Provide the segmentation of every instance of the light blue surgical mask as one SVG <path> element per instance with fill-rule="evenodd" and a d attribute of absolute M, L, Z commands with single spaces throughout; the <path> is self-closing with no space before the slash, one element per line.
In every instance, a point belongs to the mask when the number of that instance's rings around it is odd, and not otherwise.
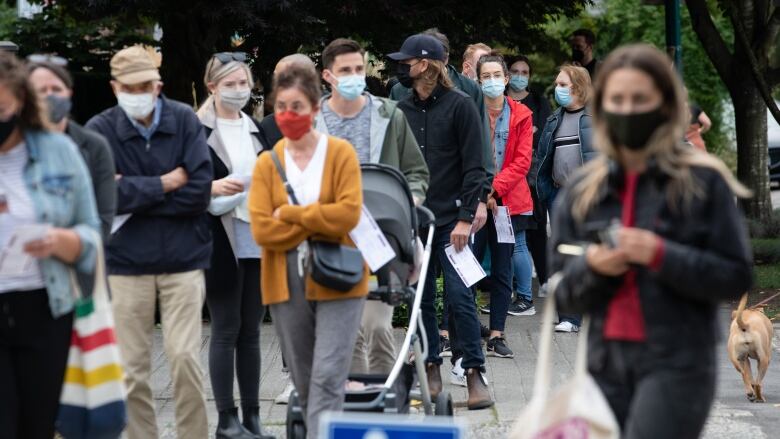
<path fill-rule="evenodd" d="M 570 87 L 555 86 L 555 99 L 557 103 L 561 106 L 565 107 L 571 104 L 572 100 Z"/>
<path fill-rule="evenodd" d="M 484 94 L 490 98 L 495 98 L 502 95 L 505 89 L 505 84 L 503 79 L 492 79 L 482 80 L 481 88 Z"/>
<path fill-rule="evenodd" d="M 364 92 L 366 85 L 365 76 L 361 75 L 347 75 L 345 76 L 337 77 L 337 89 L 340 95 L 345 99 L 349 101 L 355 100 Z"/>
<path fill-rule="evenodd" d="M 519 75 L 512 75 L 509 84 L 512 89 L 517 92 L 525 90 L 528 86 L 529 79 L 527 76 Z"/>

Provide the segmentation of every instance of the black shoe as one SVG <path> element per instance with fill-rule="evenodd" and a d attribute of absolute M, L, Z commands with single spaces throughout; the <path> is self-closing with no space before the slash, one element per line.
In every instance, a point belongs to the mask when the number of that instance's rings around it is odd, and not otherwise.
<path fill-rule="evenodd" d="M 532 302 L 529 301 L 524 298 L 518 298 L 510 305 L 508 310 L 508 314 L 515 316 L 531 316 L 536 314 L 535 308 Z"/>
<path fill-rule="evenodd" d="M 452 355 L 451 346 L 449 338 L 446 336 L 440 336 L 440 356 L 443 357 L 451 357 Z"/>
<path fill-rule="evenodd" d="M 242 423 L 245 429 L 252 433 L 256 438 L 263 439 L 275 439 L 275 436 L 269 435 L 264 435 L 262 432 L 262 427 L 259 416 L 259 407 L 244 407 L 242 410 Z"/>
<path fill-rule="evenodd" d="M 489 338 L 491 333 L 490 329 L 487 326 L 480 324 L 480 332 L 481 338 Z"/>
<path fill-rule="evenodd" d="M 258 439 L 255 435 L 244 427 L 239 421 L 237 408 L 234 408 L 219 412 L 218 426 L 216 432 L 216 439 Z"/>
<path fill-rule="evenodd" d="M 513 358 L 514 354 L 512 350 L 507 347 L 505 337 L 493 337 L 488 341 L 487 346 L 487 356 L 494 356 L 502 358 Z"/>

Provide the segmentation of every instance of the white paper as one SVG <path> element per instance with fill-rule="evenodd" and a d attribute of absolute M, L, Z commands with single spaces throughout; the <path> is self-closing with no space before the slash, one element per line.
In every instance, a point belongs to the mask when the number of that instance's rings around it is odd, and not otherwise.
<path fill-rule="evenodd" d="M 458 253 L 453 245 L 449 245 L 445 247 L 445 254 L 463 282 L 468 287 L 470 287 L 482 279 L 487 275 L 471 251 L 470 247 L 467 246 Z"/>
<path fill-rule="evenodd" d="M 248 191 L 251 185 L 252 179 L 252 175 L 250 174 L 245 175 L 235 174 L 231 174 L 226 177 L 239 181 L 240 182 L 241 182 L 244 188 L 244 191 Z"/>
<path fill-rule="evenodd" d="M 362 205 L 362 211 L 360 220 L 358 224 L 349 234 L 350 237 L 362 254 L 365 261 L 373 273 L 377 271 L 396 256 L 395 252 L 391 246 L 366 207 Z"/>
<path fill-rule="evenodd" d="M 12 276 L 24 274 L 35 261 L 33 257 L 24 251 L 24 247 L 27 243 L 45 238 L 51 228 L 51 224 L 39 224 L 26 224 L 17 226 L 0 254 L 0 276 Z"/>
<path fill-rule="evenodd" d="M 504 206 L 497 206 L 497 212 L 493 214 L 493 218 L 497 234 L 497 243 L 508 243 L 515 244 L 515 237 L 510 216 L 508 207 Z"/>
<path fill-rule="evenodd" d="M 115 216 L 113 220 L 111 230 L 111 234 L 115 234 L 130 218 L 133 214 L 120 214 Z"/>

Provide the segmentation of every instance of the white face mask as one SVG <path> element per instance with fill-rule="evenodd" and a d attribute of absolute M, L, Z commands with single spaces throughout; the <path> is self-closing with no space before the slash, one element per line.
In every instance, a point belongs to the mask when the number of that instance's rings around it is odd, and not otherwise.
<path fill-rule="evenodd" d="M 121 92 L 117 96 L 118 104 L 129 117 L 133 119 L 143 119 L 150 115 L 154 109 L 155 105 L 155 98 L 153 93 L 132 94 Z"/>
<path fill-rule="evenodd" d="M 251 92 L 250 88 L 236 90 L 225 88 L 220 88 L 219 90 L 220 100 L 223 107 L 232 111 L 239 111 L 244 108 L 249 100 Z"/>

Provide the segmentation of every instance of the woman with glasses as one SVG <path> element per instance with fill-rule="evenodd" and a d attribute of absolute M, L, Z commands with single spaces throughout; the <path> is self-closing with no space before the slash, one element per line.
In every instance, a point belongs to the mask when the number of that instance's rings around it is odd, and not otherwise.
<path fill-rule="evenodd" d="M 263 437 L 259 413 L 260 351 L 259 341 L 260 327 L 265 311 L 260 301 L 260 262 L 261 250 L 255 243 L 251 233 L 246 199 L 251 175 L 257 155 L 262 149 L 258 134 L 257 121 L 241 111 L 248 102 L 253 84 L 252 76 L 243 52 L 215 54 L 207 64 L 204 82 L 211 94 L 197 113 L 206 130 L 207 142 L 210 148 L 214 178 L 209 212 L 212 222 L 213 249 L 210 269 L 206 271 L 207 290 L 206 299 L 212 321 L 209 360 L 210 376 L 219 417 L 216 437 L 245 439 Z M 240 393 L 243 425 L 239 419 L 233 396 L 234 374 L 237 378 Z"/>

